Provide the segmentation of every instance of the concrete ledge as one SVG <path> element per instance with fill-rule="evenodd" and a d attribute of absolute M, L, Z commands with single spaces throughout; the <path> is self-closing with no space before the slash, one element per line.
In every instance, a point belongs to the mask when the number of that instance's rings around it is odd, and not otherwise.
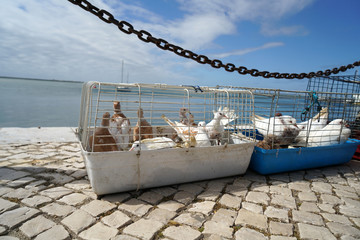
<path fill-rule="evenodd" d="M 39 128 L 0 128 L 0 144 L 19 143 L 21 144 L 26 143 L 61 142 L 77 142 L 78 140 L 75 134 L 75 127 L 49 127 Z"/>

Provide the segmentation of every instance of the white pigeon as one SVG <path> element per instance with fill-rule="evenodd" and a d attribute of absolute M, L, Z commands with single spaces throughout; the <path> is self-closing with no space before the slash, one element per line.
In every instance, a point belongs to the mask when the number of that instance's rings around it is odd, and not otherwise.
<path fill-rule="evenodd" d="M 203 121 L 202 121 L 198 123 L 198 127 L 197 129 L 198 131 L 195 137 L 196 143 L 196 147 L 207 147 L 211 146 L 211 143 L 208 135 L 206 131 L 206 123 Z"/>
<path fill-rule="evenodd" d="M 218 112 L 219 112 L 223 113 L 226 117 L 227 118 L 223 118 L 220 120 L 221 124 L 221 125 L 226 126 L 231 122 L 238 118 L 238 117 L 234 110 L 230 110 L 228 107 L 224 107 L 223 109 L 220 107 L 219 106 Z M 214 116 L 216 112 L 214 110 Z"/>
<path fill-rule="evenodd" d="M 256 115 L 254 116 L 256 129 L 264 136 L 266 136 L 270 134 L 272 135 L 279 136 L 283 135 L 285 128 L 295 129 L 299 133 L 300 131 L 296 123 L 296 119 L 291 116 L 286 115 L 276 114 L 278 115 L 269 119 Z"/>
<path fill-rule="evenodd" d="M 148 150 L 153 150 L 169 148 L 176 146 L 175 142 L 172 139 L 164 137 L 158 137 L 154 138 L 150 138 L 141 140 L 141 142 L 139 141 L 135 141 L 129 151 Z"/>
<path fill-rule="evenodd" d="M 222 124 L 221 120 L 228 117 L 221 111 L 215 112 L 214 110 L 214 118 L 207 124 L 206 125 L 206 132 L 207 132 L 210 139 L 214 139 L 213 135 L 214 136 L 218 134 L 222 134 L 224 130 L 225 125 L 223 124 Z"/>
<path fill-rule="evenodd" d="M 279 145 L 289 145 L 293 143 L 295 139 L 299 134 L 300 130 L 296 123 L 296 119 L 291 116 L 285 115 L 283 116 L 280 112 L 274 117 L 269 118 L 271 119 L 266 119 L 262 117 L 256 115 L 254 116 L 256 129 L 261 133 L 264 137 L 269 136 L 279 139 Z"/>
<path fill-rule="evenodd" d="M 198 128 L 197 127 L 189 126 L 188 124 L 188 126 L 176 121 L 174 122 L 173 122 L 164 115 L 160 116 L 163 118 L 165 122 L 169 124 L 176 132 L 179 137 L 181 138 L 184 143 L 184 145 L 188 147 L 192 147 L 196 146 L 196 141 L 195 136 L 196 136 L 198 132 Z"/>
<path fill-rule="evenodd" d="M 323 128 L 319 130 L 310 132 L 310 134 L 308 140 L 308 147 L 327 146 L 340 143 L 340 144 L 346 142 L 349 137 L 351 133 L 351 130 L 347 127 L 346 126 L 346 122 L 342 119 L 335 119 Z"/>
<path fill-rule="evenodd" d="M 296 139 L 296 142 L 300 143 L 304 143 L 306 142 L 306 138 L 311 132 L 319 130 L 323 128 L 327 125 L 328 117 L 329 113 L 328 112 L 328 108 L 323 108 L 320 112 L 311 119 L 307 121 L 299 123 L 298 126 L 300 130 L 300 132 Z"/>

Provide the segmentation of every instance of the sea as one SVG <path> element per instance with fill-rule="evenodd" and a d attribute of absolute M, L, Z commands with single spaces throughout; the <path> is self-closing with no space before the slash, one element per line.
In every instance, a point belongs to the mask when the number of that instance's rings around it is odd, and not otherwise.
<path fill-rule="evenodd" d="M 81 93 L 83 82 L 66 81 L 35 79 L 26 79 L 18 78 L 0 77 L 0 128 L 9 127 L 77 127 L 79 123 L 81 99 Z M 345 112 L 337 109 L 343 109 L 343 102 L 339 105 L 334 100 L 332 105 L 327 104 L 329 96 L 324 101 L 319 100 L 324 106 L 331 107 L 333 114 L 338 113 L 339 116 L 332 116 L 333 119 L 338 118 L 343 118 L 345 113 L 346 120 L 354 121 L 355 117 L 359 115 L 360 107 L 359 103 L 348 103 Z M 280 98 L 280 102 L 277 110 L 286 114 L 294 116 L 297 111 L 297 119 L 308 102 L 301 103 L 302 101 L 296 105 L 296 109 L 290 104 L 286 102 L 287 98 Z M 262 114 L 256 111 L 263 109 L 268 115 L 269 99 L 263 99 L 258 96 L 255 99 L 255 114 Z M 135 111 L 132 117 L 137 117 Z M 289 99 L 293 103 L 293 99 Z"/>
<path fill-rule="evenodd" d="M 82 82 L 62 81 L 52 80 L 30 79 L 0 77 L 0 128 L 9 127 L 78 127 L 81 97 Z"/>

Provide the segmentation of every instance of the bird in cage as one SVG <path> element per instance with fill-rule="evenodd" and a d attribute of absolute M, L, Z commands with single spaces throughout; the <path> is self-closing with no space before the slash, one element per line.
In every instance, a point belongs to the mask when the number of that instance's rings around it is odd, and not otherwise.
<path fill-rule="evenodd" d="M 113 137 L 109 131 L 109 130 L 110 113 L 107 112 L 103 114 L 102 122 L 100 127 L 96 127 L 95 131 L 93 135 L 89 137 L 89 145 L 90 149 L 94 152 L 99 152 L 116 151 L 118 150 L 115 139 Z"/>
<path fill-rule="evenodd" d="M 281 142 L 280 138 L 271 134 L 270 134 L 266 136 L 265 136 L 263 140 L 259 141 L 256 145 L 256 146 L 267 150 L 274 149 L 278 149 L 282 148 Z"/>
<path fill-rule="evenodd" d="M 296 137 L 295 142 L 301 144 L 306 142 L 306 137 L 312 132 L 319 130 L 323 128 L 327 125 L 329 113 L 327 108 L 323 108 L 322 110 L 311 119 L 307 121 L 302 122 L 298 124 L 300 131 L 299 135 Z"/>
<path fill-rule="evenodd" d="M 335 144 L 340 144 L 346 142 L 351 134 L 351 131 L 347 123 L 342 119 L 335 119 L 323 128 L 317 131 L 311 132 L 308 139 L 308 142 L 307 147 L 327 146 Z"/>
<path fill-rule="evenodd" d="M 176 144 L 172 139 L 165 137 L 154 137 L 156 138 L 152 138 L 144 139 L 140 141 L 135 141 L 129 151 L 149 150 L 155 150 L 168 148 L 172 148 L 176 146 Z"/>
<path fill-rule="evenodd" d="M 193 114 L 190 112 L 189 113 L 189 118 L 188 116 L 189 121 L 189 125 L 192 126 L 197 126 L 199 125 L 195 123 L 195 119 Z"/>
<path fill-rule="evenodd" d="M 187 115 L 188 112 L 189 114 L 189 110 L 187 108 L 183 107 L 181 109 L 180 107 L 179 114 L 179 119 L 180 123 L 185 124 L 183 125 L 188 125 L 189 123 L 189 119 Z"/>
<path fill-rule="evenodd" d="M 235 112 L 235 110 L 230 109 L 227 107 L 221 108 L 223 107 L 219 107 L 218 111 L 216 112 L 220 112 L 223 113 L 226 117 L 221 119 L 220 122 L 222 126 L 228 126 L 230 123 L 238 118 L 238 116 Z M 215 112 L 214 113 L 215 115 Z"/>
<path fill-rule="evenodd" d="M 291 116 L 287 115 L 282 115 L 281 113 L 277 113 L 275 116 L 268 119 L 257 115 L 254 115 L 256 129 L 265 137 L 268 136 L 267 142 L 274 142 L 279 143 L 280 146 L 285 147 L 293 143 L 300 132 L 300 130 L 296 123 L 296 119 Z"/>
<path fill-rule="evenodd" d="M 198 123 L 198 131 L 195 137 L 196 143 L 196 147 L 207 147 L 211 146 L 210 138 L 209 137 L 206 131 L 206 125 L 205 121 L 202 121 Z"/>
<path fill-rule="evenodd" d="M 211 140 L 215 140 L 217 146 L 219 144 L 222 137 L 223 131 L 224 133 L 225 126 L 221 120 L 228 117 L 219 109 L 219 111 L 213 111 L 214 115 L 214 118 L 207 124 L 206 125 L 206 131 L 208 135 Z"/>
<path fill-rule="evenodd" d="M 141 108 L 139 108 L 137 113 L 138 115 L 138 120 L 136 125 L 133 130 L 133 140 L 136 141 L 149 138 L 153 138 L 153 129 L 152 127 L 144 117 L 143 109 Z"/>
<path fill-rule="evenodd" d="M 197 126 L 197 125 L 194 121 L 194 115 L 190 112 L 188 108 L 182 107 L 179 111 L 179 122 L 184 125 L 189 126 L 187 125 L 193 126 Z"/>
<path fill-rule="evenodd" d="M 171 126 L 176 132 L 178 137 L 180 137 L 182 141 L 182 144 L 186 147 L 195 147 L 196 145 L 196 138 L 195 138 L 198 132 L 198 129 L 199 128 L 191 126 L 182 124 L 184 123 L 176 122 L 178 121 L 173 122 L 164 115 L 162 115 L 163 120 Z"/>
<path fill-rule="evenodd" d="M 114 113 L 110 120 L 110 126 L 109 130 L 116 142 L 119 150 L 124 150 L 128 148 L 129 146 L 130 141 L 131 129 L 130 121 L 124 114 L 121 110 L 121 106 L 119 101 L 114 101 L 113 104 Z"/>

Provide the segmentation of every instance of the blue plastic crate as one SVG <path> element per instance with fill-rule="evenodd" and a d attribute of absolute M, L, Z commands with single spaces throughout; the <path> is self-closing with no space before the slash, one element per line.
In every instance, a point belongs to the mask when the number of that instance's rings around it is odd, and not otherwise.
<path fill-rule="evenodd" d="M 346 143 L 328 146 L 318 147 L 299 148 L 279 149 L 266 150 L 258 147 L 255 147 L 250 163 L 249 168 L 261 174 L 272 174 L 306 169 L 322 167 L 339 164 L 343 164 L 351 160 L 360 142 L 360 140 L 354 139 L 349 139 Z"/>

